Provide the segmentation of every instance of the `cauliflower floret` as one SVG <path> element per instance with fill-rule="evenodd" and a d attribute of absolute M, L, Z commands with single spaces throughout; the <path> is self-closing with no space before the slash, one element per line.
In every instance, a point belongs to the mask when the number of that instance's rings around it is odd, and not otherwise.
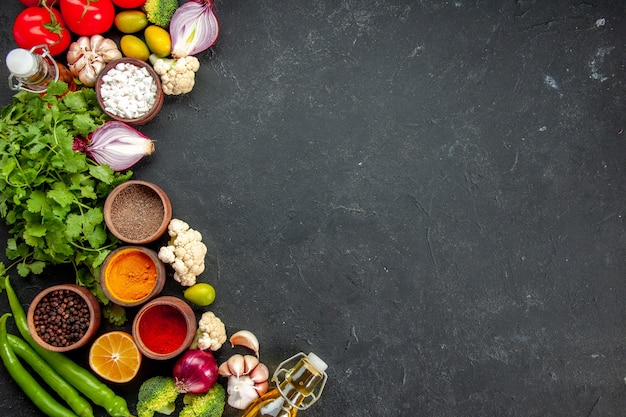
<path fill-rule="evenodd" d="M 227 339 L 227 337 L 224 323 L 212 312 L 208 311 L 203 313 L 198 323 L 196 338 L 197 349 L 215 351 L 221 348 Z"/>
<path fill-rule="evenodd" d="M 204 259 L 207 252 L 207 247 L 202 241 L 202 237 L 201 233 L 193 229 L 184 221 L 177 219 L 171 219 L 168 228 L 168 233 L 171 238 L 169 244 L 160 248 L 158 255 L 160 260 L 171 265 L 174 270 L 174 279 L 184 286 L 193 286 L 196 282 L 196 277 L 205 270 Z"/>
<path fill-rule="evenodd" d="M 171 95 L 178 95 L 187 93 L 191 91 L 195 84 L 195 73 L 199 70 L 200 64 L 198 59 L 194 56 L 189 56 L 176 59 L 166 58 L 160 58 L 155 55 L 151 55 L 150 60 L 156 73 L 159 74 L 161 81 L 164 94 Z"/>

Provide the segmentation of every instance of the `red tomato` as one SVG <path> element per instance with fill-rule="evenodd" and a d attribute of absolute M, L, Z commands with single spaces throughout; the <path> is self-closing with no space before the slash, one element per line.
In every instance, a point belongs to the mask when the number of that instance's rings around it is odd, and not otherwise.
<path fill-rule="evenodd" d="M 89 36 L 97 34 L 102 34 L 111 28 L 113 24 L 115 16 L 115 9 L 111 0 L 60 0 L 60 9 L 69 30 L 76 34 L 83 36 Z"/>
<path fill-rule="evenodd" d="M 20 1 L 24 6 L 29 7 L 34 7 L 39 5 L 39 1 L 41 0 L 20 0 Z M 46 4 L 49 6 L 51 6 L 58 2 L 56 1 L 58 0 L 46 0 Z"/>
<path fill-rule="evenodd" d="M 43 7 L 28 7 L 21 12 L 17 17 L 14 23 L 13 30 L 13 34 L 16 44 L 21 48 L 26 49 L 30 49 L 36 46 L 45 44 L 48 45 L 51 55 L 56 56 L 67 50 L 71 42 L 71 35 L 66 27 L 60 12 L 54 8 L 50 8 L 52 14 Z M 52 18 L 56 19 L 56 27 L 53 31 L 49 25 L 53 19 Z"/>
<path fill-rule="evenodd" d="M 146 0 L 112 0 L 115 5 L 122 8 L 139 8 L 141 7 L 145 4 Z"/>

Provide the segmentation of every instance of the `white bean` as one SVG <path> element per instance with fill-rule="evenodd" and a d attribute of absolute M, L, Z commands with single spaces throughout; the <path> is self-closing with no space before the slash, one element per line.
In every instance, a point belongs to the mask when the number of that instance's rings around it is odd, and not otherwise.
<path fill-rule="evenodd" d="M 153 106 L 156 100 L 156 83 L 146 68 L 136 66 L 129 63 L 120 63 L 106 73 L 102 78 L 102 84 L 100 89 L 100 93 L 106 111 L 118 117 L 130 119 L 134 119 L 145 115 Z"/>

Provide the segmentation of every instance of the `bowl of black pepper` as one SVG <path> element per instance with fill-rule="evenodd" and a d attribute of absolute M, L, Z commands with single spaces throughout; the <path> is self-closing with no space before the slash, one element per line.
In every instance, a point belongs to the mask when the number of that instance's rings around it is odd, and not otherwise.
<path fill-rule="evenodd" d="M 151 182 L 140 180 L 128 180 L 115 187 L 106 198 L 104 205 L 104 219 L 108 230 L 120 240 L 133 245 L 145 245 L 157 240 L 166 232 L 172 216 L 172 206 L 167 194 L 157 185 Z"/>
<path fill-rule="evenodd" d="M 65 352 L 82 347 L 95 335 L 99 327 L 101 319 L 100 305 L 94 295 L 86 288 L 73 284 L 63 284 L 50 287 L 42 291 L 34 298 L 29 307 L 27 317 L 30 333 L 35 341 L 45 349 L 58 352 Z"/>

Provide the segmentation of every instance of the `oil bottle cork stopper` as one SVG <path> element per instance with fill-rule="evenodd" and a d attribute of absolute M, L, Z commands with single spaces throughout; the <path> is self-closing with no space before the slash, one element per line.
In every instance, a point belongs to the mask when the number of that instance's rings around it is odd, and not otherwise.
<path fill-rule="evenodd" d="M 310 352 L 307 357 L 311 363 L 315 368 L 321 372 L 325 372 L 325 371 L 328 367 L 328 365 L 318 356 L 312 352 Z"/>
<path fill-rule="evenodd" d="M 18 48 L 10 51 L 6 57 L 6 64 L 9 71 L 17 77 L 24 78 L 32 76 L 38 70 L 38 64 L 34 55 L 29 50 Z"/>

